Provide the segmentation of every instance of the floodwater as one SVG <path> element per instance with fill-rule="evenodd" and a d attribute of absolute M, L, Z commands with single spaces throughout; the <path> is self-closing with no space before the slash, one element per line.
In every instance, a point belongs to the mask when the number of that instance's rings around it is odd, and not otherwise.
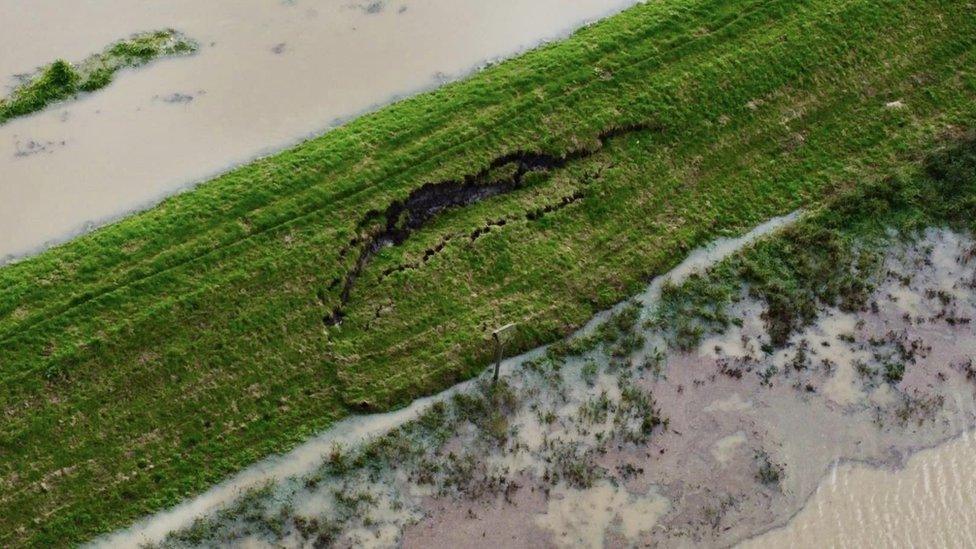
<path fill-rule="evenodd" d="M 910 455 L 892 455 L 884 466 L 860 462 L 836 462 L 803 509 L 787 524 L 741 544 L 742 549 L 849 547 L 976 547 L 976 433 L 970 429 L 976 413 L 973 402 L 975 387 L 976 330 L 972 326 L 976 285 L 973 263 L 976 246 L 971 239 L 947 232 L 929 230 L 923 242 L 928 255 L 914 262 L 918 270 L 911 284 L 899 283 L 883 285 L 881 289 L 886 298 L 881 306 L 907 319 L 915 319 L 917 331 L 922 332 L 929 351 L 951 343 L 964 351 L 954 360 L 936 352 L 934 359 L 963 374 L 967 383 L 955 390 L 945 391 L 946 401 L 936 420 L 949 433 L 962 433 L 953 439 Z M 833 399 L 845 405 L 864 396 L 863 388 L 851 382 L 850 387 L 836 392 Z M 926 380 L 924 391 L 946 380 L 946 375 Z M 855 375 L 838 368 L 833 379 L 850 379 Z M 954 330 L 936 327 L 943 320 L 962 329 Z M 876 402 L 891 397 L 871 395 Z M 905 262 L 895 270 L 905 272 Z"/>
<path fill-rule="evenodd" d="M 66 2 L 58 0 L 0 0 L 0 86 L 13 86 L 15 77 L 60 57 L 76 62 L 133 32 L 172 27 L 201 43 L 200 52 L 193 57 L 161 60 L 141 69 L 120 72 L 109 87 L 75 102 L 55 105 L 43 112 L 0 125 L 0 262 L 36 251 L 156 201 L 243 162 L 283 148 L 397 98 L 434 87 L 467 74 L 479 66 L 563 36 L 582 25 L 634 5 L 638 0 L 212 0 L 203 3 L 189 0 L 113 0 Z"/>
<path fill-rule="evenodd" d="M 742 549 L 851 547 L 976 547 L 976 436 L 969 431 L 955 440 L 912 456 L 904 468 L 894 471 L 862 464 L 840 464 L 831 473 L 805 507 L 788 525 L 742 544 Z"/>

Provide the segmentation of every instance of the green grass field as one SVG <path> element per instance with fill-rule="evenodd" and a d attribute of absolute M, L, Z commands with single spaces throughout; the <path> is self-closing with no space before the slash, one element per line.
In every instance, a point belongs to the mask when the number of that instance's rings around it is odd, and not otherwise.
<path fill-rule="evenodd" d="M 926 149 L 976 120 L 976 5 L 961 1 L 740 1 L 671 0 L 638 6 L 550 45 L 431 93 L 398 103 L 278 155 L 244 166 L 154 208 L 35 257 L 0 269 L 0 509 L 0 545 L 63 545 L 82 541 L 185 498 L 272 452 L 283 451 L 349 413 L 395 407 L 478 372 L 490 361 L 489 332 L 498 325 L 519 323 L 511 353 L 557 339 L 679 261 L 686 252 L 718 236 L 737 234 L 765 220 L 920 164 Z M 323 322 L 342 302 L 343 282 L 372 236 L 393 222 L 381 214 L 424 185 L 474 176 L 501 156 L 521 151 L 569 158 L 557 168 L 532 170 L 509 192 L 440 212 L 395 245 L 382 248 L 361 269 L 336 327 Z M 515 167 L 501 164 L 482 179 L 505 182 Z M 600 140 L 607 130 L 645 127 Z"/>

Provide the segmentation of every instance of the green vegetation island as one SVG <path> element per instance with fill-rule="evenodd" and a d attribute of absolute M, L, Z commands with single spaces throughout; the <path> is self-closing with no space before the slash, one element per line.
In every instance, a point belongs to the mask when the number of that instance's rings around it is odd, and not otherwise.
<path fill-rule="evenodd" d="M 554 43 L 482 70 L 469 78 L 384 108 L 290 149 L 235 169 L 152 208 L 35 256 L 0 268 L 0 507 L 0 545 L 55 546 L 84 542 L 198 493 L 270 454 L 284 452 L 348 415 L 393 409 L 472 377 L 492 362 L 491 331 L 515 322 L 509 355 L 557 341 L 677 264 L 693 249 L 801 208 L 818 212 L 812 221 L 718 269 L 695 290 L 676 288 L 666 295 L 685 346 L 698 342 L 708 323 L 728 324 L 721 310 L 736 277 L 746 277 L 780 315 L 779 338 L 793 330 L 816 300 L 855 299 L 864 292 L 849 272 L 849 240 L 882 233 L 887 222 L 906 227 L 971 220 L 974 207 L 972 128 L 976 127 L 976 5 L 960 1 L 855 0 L 753 1 L 672 0 L 638 5 Z M 793 261 L 782 255 L 796 247 L 813 250 Z"/>
<path fill-rule="evenodd" d="M 161 57 L 189 55 L 198 51 L 198 43 L 175 30 L 166 30 L 138 33 L 112 44 L 99 53 L 95 54 L 76 64 L 59 59 L 39 69 L 35 74 L 24 77 L 22 83 L 15 87 L 8 97 L 0 98 L 0 125 L 14 118 L 40 111 L 54 103 L 60 102 L 101 89 L 110 84 L 116 72 L 124 68 L 139 67 Z"/>

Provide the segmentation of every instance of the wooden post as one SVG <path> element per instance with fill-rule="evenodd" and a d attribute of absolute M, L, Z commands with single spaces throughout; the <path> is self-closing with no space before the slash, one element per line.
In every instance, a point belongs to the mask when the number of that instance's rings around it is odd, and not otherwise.
<path fill-rule="evenodd" d="M 513 322 L 493 331 L 492 335 L 495 345 L 496 356 L 495 365 L 492 383 L 492 388 L 498 382 L 501 364 L 503 356 L 503 342 L 501 336 L 512 329 L 515 325 Z"/>

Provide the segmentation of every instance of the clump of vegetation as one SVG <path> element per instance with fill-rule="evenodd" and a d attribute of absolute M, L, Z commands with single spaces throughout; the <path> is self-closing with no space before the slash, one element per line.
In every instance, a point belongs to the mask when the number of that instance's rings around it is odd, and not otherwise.
<path fill-rule="evenodd" d="M 761 242 L 734 267 L 746 282 L 752 295 L 761 299 L 767 307 L 763 315 L 772 346 L 783 347 L 791 335 L 814 320 L 822 306 L 836 306 L 845 311 L 856 311 L 863 308 L 873 287 L 872 278 L 877 274 L 881 264 L 881 255 L 869 249 L 856 249 L 850 240 L 838 230 L 816 224 L 801 223 L 785 230 L 781 237 Z"/>
<path fill-rule="evenodd" d="M 115 59 L 116 64 L 128 66 L 135 66 L 146 63 L 161 56 L 186 54 L 195 52 L 198 46 L 192 41 L 183 36 L 175 30 L 168 29 L 147 33 L 137 34 L 128 39 L 117 42 L 107 49 L 106 56 L 110 59 Z"/>
<path fill-rule="evenodd" d="M 893 413 L 894 416 L 902 426 L 914 421 L 921 426 L 925 421 L 935 419 L 937 412 L 943 408 L 945 403 L 945 399 L 944 395 L 925 395 L 901 393 L 900 400 Z"/>
<path fill-rule="evenodd" d="M 791 368 L 797 372 L 805 370 L 809 367 L 809 362 L 810 362 L 808 354 L 809 344 L 805 338 L 797 345 L 797 349 L 790 363 Z"/>
<path fill-rule="evenodd" d="M 581 356 L 603 345 L 607 350 L 609 355 L 616 358 L 627 356 L 642 346 L 644 342 L 642 335 L 634 332 L 640 313 L 640 306 L 636 303 L 631 302 L 611 315 L 608 319 L 599 325 L 589 334 L 570 338 L 553 344 L 548 349 L 547 356 L 553 361 L 562 361 L 571 356 Z"/>
<path fill-rule="evenodd" d="M 618 433 L 625 441 L 636 444 L 643 444 L 647 442 L 656 428 L 662 426 L 666 429 L 669 423 L 667 418 L 663 417 L 651 393 L 644 391 L 633 385 L 629 384 L 621 387 L 621 399 L 615 410 L 614 423 Z"/>
<path fill-rule="evenodd" d="M 16 117 L 39 111 L 51 104 L 71 98 L 80 93 L 90 93 L 108 85 L 117 71 L 123 68 L 143 65 L 159 57 L 191 54 L 199 48 L 196 43 L 174 30 L 168 29 L 159 31 L 137 34 L 113 44 L 100 53 L 94 55 L 75 65 L 60 59 L 43 68 L 34 76 L 15 89 L 9 97 L 0 99 L 0 125 Z"/>
<path fill-rule="evenodd" d="M 271 499 L 275 487 L 273 483 L 269 482 L 261 486 L 247 490 L 242 494 L 229 506 L 217 512 L 214 516 L 198 518 L 189 527 L 182 530 L 171 532 L 158 547 L 208 546 L 225 541 L 227 533 L 223 525 L 230 523 L 235 525 L 234 536 L 245 537 L 253 535 L 282 535 L 287 513 L 274 513 L 270 511 Z"/>
<path fill-rule="evenodd" d="M 90 93 L 105 87 L 110 84 L 114 75 L 114 71 L 106 67 L 98 67 L 91 72 L 86 79 L 85 79 L 79 84 L 78 89 L 84 92 Z"/>
<path fill-rule="evenodd" d="M 737 503 L 735 496 L 729 495 L 723 495 L 716 501 L 705 505 L 702 510 L 702 515 L 705 525 L 709 527 L 713 530 L 718 530 L 727 514 L 730 509 L 734 508 Z"/>
<path fill-rule="evenodd" d="M 883 366 L 884 378 L 887 383 L 894 385 L 898 384 L 903 379 L 905 372 L 905 363 L 898 361 L 893 361 L 891 362 L 886 362 Z"/>
<path fill-rule="evenodd" d="M 652 326 L 664 329 L 669 338 L 669 343 L 676 348 L 687 352 L 698 346 L 706 333 L 723 331 L 733 322 L 727 311 L 735 293 L 736 285 L 700 275 L 695 273 L 679 285 L 668 281 L 663 285 L 658 307 L 653 318 L 648 322 Z"/>
<path fill-rule="evenodd" d="M 779 372 L 779 368 L 773 364 L 769 364 L 764 370 L 757 372 L 757 374 L 760 380 L 760 384 L 768 387 L 772 385 L 772 381 Z"/>
<path fill-rule="evenodd" d="M 550 459 L 542 480 L 547 484 L 553 485 L 562 481 L 572 488 L 584 489 L 592 487 L 596 481 L 604 477 L 607 471 L 595 463 L 596 449 L 581 449 L 579 443 L 559 441 L 550 442 Z"/>
<path fill-rule="evenodd" d="M 976 131 L 970 130 L 958 138 L 947 140 L 939 149 L 925 158 L 925 170 L 930 180 L 934 184 L 932 188 L 918 191 L 916 196 L 909 196 L 917 200 L 924 201 L 923 206 L 926 210 L 935 210 L 932 217 L 940 217 L 948 220 L 968 222 L 972 229 L 972 213 L 976 208 Z"/>
<path fill-rule="evenodd" d="M 595 360 L 587 360 L 581 367 L 580 374 L 582 379 L 587 385 L 591 387 L 595 385 L 599 372 L 599 366 Z"/>
<path fill-rule="evenodd" d="M 72 96 L 78 90 L 81 77 L 75 69 L 67 62 L 63 60 L 57 60 L 42 70 L 36 78 L 20 87 L 8 99 L 0 99 L 0 123 L 5 122 L 11 118 L 28 114 L 42 109 L 50 103 L 63 100 Z"/>
<path fill-rule="evenodd" d="M 666 366 L 667 356 L 663 350 L 659 348 L 655 348 L 645 356 L 644 363 L 640 365 L 641 369 L 648 371 L 656 381 L 666 377 L 664 370 Z"/>
<path fill-rule="evenodd" d="M 774 462 L 765 450 L 761 449 L 756 452 L 755 457 L 757 469 L 755 477 L 757 481 L 764 485 L 779 488 L 784 474 L 784 469 L 782 465 Z"/>
<path fill-rule="evenodd" d="M 340 525 L 334 521 L 330 520 L 321 520 L 316 518 L 296 517 L 294 521 L 296 529 L 303 540 L 310 540 L 314 538 L 312 545 L 314 547 L 330 547 L 334 545 L 342 531 Z"/>
<path fill-rule="evenodd" d="M 972 358 L 962 361 L 953 367 L 962 373 L 969 382 L 976 382 L 976 364 Z"/>
<path fill-rule="evenodd" d="M 509 415 L 516 410 L 519 404 L 519 396 L 515 388 L 508 383 L 506 379 L 502 378 L 498 382 L 493 384 L 487 381 L 482 381 L 477 390 L 469 392 L 460 392 L 454 395 L 451 400 L 451 412 L 456 421 L 467 422 L 477 427 L 479 433 L 488 441 L 500 446 L 505 444 L 509 436 Z"/>
<path fill-rule="evenodd" d="M 582 405 L 578 410 L 578 414 L 581 421 L 592 424 L 601 424 L 605 423 L 610 413 L 616 410 L 614 403 L 609 399 L 606 391 L 604 389 L 598 397 L 593 397 Z"/>

